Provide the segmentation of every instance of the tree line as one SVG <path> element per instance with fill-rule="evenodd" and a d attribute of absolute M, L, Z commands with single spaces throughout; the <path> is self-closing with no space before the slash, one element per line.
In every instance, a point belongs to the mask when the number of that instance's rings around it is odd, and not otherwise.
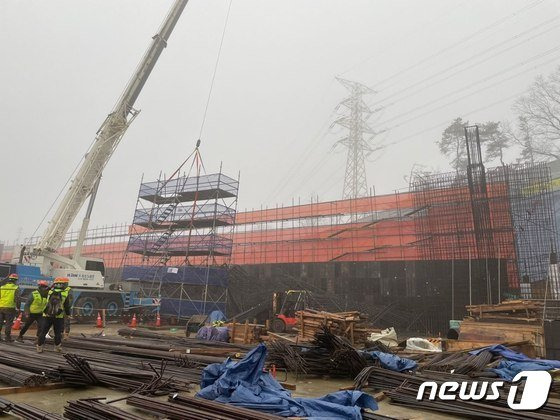
<path fill-rule="evenodd" d="M 538 76 L 533 83 L 526 94 L 517 99 L 513 105 L 513 109 L 516 119 L 512 122 L 491 121 L 480 123 L 473 123 L 458 117 L 443 131 L 441 139 L 436 142 L 442 154 L 448 158 L 452 167 L 457 171 L 467 168 L 467 156 L 464 127 L 475 124 L 479 126 L 480 139 L 485 163 L 491 162 L 505 165 L 505 152 L 514 147 L 518 150 L 517 163 L 532 163 L 560 159 L 560 66 L 548 76 Z"/>

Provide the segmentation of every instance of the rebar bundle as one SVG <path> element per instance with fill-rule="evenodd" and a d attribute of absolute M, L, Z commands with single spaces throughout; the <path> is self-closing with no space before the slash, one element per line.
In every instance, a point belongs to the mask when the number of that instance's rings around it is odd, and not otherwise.
<path fill-rule="evenodd" d="M 65 420 L 62 416 L 45 411 L 24 403 L 17 403 L 1 398 L 0 399 L 0 413 L 5 414 L 9 413 L 13 415 L 21 418 L 27 420 Z"/>
<path fill-rule="evenodd" d="M 102 398 L 97 398 L 95 399 L 82 399 L 74 401 L 69 401 L 67 406 L 65 407 L 64 416 L 66 419 L 75 420 L 142 420 L 143 418 L 127 412 L 118 408 L 101 402 Z"/>
<path fill-rule="evenodd" d="M 471 354 L 461 352 L 448 355 L 441 353 L 423 366 L 423 370 L 447 372 L 452 371 L 457 374 L 468 374 L 480 372 L 482 370 L 495 358 L 490 351 L 482 351 L 476 355 L 469 355 Z"/>
<path fill-rule="evenodd" d="M 168 418 L 172 420 L 194 419 L 217 420 L 276 420 L 281 419 L 281 417 L 257 411 L 231 405 L 203 399 L 174 395 L 169 397 L 169 402 L 162 401 L 152 398 L 134 395 L 127 398 L 127 403 L 149 413 Z"/>
<path fill-rule="evenodd" d="M 288 370 L 293 372 L 307 374 L 310 369 L 304 356 L 299 352 L 299 348 L 284 341 L 280 340 L 272 340 L 267 343 L 268 350 L 267 357 L 267 362 Z"/>
<path fill-rule="evenodd" d="M 324 375 L 348 377 L 355 377 L 367 364 L 365 359 L 350 343 L 346 338 L 337 336 L 331 333 L 327 327 L 323 326 L 315 333 L 313 342 L 309 344 L 293 344 L 276 341 L 269 341 L 267 362 L 287 369 L 293 372 L 314 375 Z"/>
<path fill-rule="evenodd" d="M 0 370 L 0 381 L 9 385 L 16 386 L 27 386 L 32 387 L 42 385 L 48 382 L 48 377 L 44 375 L 35 373 L 15 367 L 9 366 L 3 366 Z"/>
<path fill-rule="evenodd" d="M 330 359 L 329 374 L 335 376 L 354 376 L 360 372 L 367 364 L 365 358 L 359 354 L 346 338 L 332 334 L 327 327 L 323 326 L 316 334 L 312 344 L 327 350 L 330 354 Z"/>
<path fill-rule="evenodd" d="M 161 362 L 161 367 L 159 372 L 152 367 L 153 373 L 134 372 L 129 370 L 118 370 L 114 369 L 104 370 L 96 370 L 92 369 L 87 360 L 76 355 L 66 354 L 64 356 L 72 368 L 71 370 L 62 368 L 61 373 L 64 382 L 76 385 L 99 385 L 130 392 L 134 392 L 139 394 L 162 395 L 181 390 L 189 390 L 189 383 L 184 383 L 173 378 L 164 379 L 163 375 L 166 365 L 164 361 Z"/>

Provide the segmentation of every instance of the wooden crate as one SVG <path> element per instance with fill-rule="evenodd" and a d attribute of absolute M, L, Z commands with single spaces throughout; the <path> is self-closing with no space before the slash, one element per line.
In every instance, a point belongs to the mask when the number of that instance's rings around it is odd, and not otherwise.
<path fill-rule="evenodd" d="M 264 325 L 249 323 L 248 320 L 244 323 L 239 323 L 235 322 L 229 323 L 227 325 L 231 343 L 250 344 L 255 344 L 259 343 L 263 341 L 261 337 L 265 336 L 266 332 L 266 329 Z"/>

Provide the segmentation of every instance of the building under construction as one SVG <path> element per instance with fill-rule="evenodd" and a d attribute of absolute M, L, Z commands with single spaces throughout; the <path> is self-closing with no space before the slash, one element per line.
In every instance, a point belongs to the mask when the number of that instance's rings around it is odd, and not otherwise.
<path fill-rule="evenodd" d="M 557 240 L 551 173 L 547 164 L 505 166 L 487 170 L 473 162 L 466 171 L 415 177 L 409 191 L 390 194 L 327 202 L 312 202 L 236 213 L 238 181 L 220 173 L 206 176 L 178 178 L 172 182 L 160 181 L 142 183 L 132 226 L 104 228 L 90 231 L 83 253 L 104 257 L 111 281 L 134 280 L 147 296 L 165 296 L 164 311 L 182 316 L 208 312 L 212 309 L 225 310 L 231 316 L 254 309 L 252 316 L 268 316 L 267 304 L 275 290 L 309 289 L 317 299 L 317 304 L 342 309 L 361 309 L 381 325 L 392 325 L 402 330 L 445 332 L 448 319 L 461 319 L 466 304 L 497 302 L 512 297 L 560 299 L 560 286 L 555 263 Z M 72 244 L 67 242 L 61 253 L 72 254 Z"/>

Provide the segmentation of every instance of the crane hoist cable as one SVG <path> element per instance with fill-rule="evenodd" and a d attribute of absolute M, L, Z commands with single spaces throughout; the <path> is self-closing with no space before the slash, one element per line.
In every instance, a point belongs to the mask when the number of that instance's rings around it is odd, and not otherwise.
<path fill-rule="evenodd" d="M 232 0 L 229 0 L 228 8 L 225 20 L 221 38 L 217 55 L 214 67 L 213 73 L 204 111 L 199 133 L 198 139 L 201 139 L 204 128 L 208 110 L 211 99 L 212 94 L 216 76 L 221 54 L 223 44 L 226 32 L 230 14 L 232 4 Z"/>
<path fill-rule="evenodd" d="M 164 183 L 164 185 L 178 175 L 183 167 L 193 158 L 187 177 L 190 176 L 195 161 L 199 161 L 204 173 L 206 172 L 199 149 L 207 115 L 219 64 L 228 23 L 232 4 L 232 0 L 229 0 L 228 7 L 217 54 L 210 86 L 207 97 L 202 119 L 197 142 L 195 148 Z M 197 171 L 197 177 L 199 174 L 200 170 L 200 166 Z"/>

